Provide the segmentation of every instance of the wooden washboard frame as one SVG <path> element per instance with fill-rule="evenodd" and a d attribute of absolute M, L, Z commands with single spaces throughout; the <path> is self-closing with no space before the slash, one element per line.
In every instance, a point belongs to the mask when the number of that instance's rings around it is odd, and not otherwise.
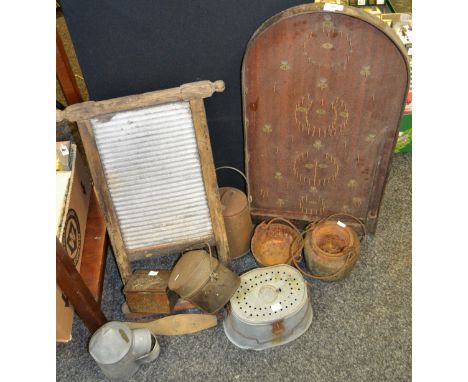
<path fill-rule="evenodd" d="M 215 92 L 222 92 L 224 88 L 224 81 L 201 81 L 184 84 L 179 87 L 95 102 L 91 101 L 73 105 L 66 108 L 58 117 L 73 122 L 77 122 L 101 208 L 105 215 L 107 228 L 121 277 L 125 285 L 132 273 L 130 262 L 168 253 L 176 253 L 189 248 L 195 248 L 206 242 L 212 245 L 216 245 L 220 261 L 226 265 L 229 261 L 229 251 L 219 195 L 203 99 L 210 96 Z M 198 237 L 139 248 L 127 248 L 109 186 L 96 138 L 92 120 L 100 119 L 107 121 L 119 113 L 154 107 L 160 105 L 183 102 L 189 103 L 204 189 L 209 211 L 212 233 L 203 237 Z"/>

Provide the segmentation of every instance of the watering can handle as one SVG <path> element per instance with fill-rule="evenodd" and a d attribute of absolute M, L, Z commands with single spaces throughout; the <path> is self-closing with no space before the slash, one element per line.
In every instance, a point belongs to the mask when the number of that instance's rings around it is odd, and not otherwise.
<path fill-rule="evenodd" d="M 229 166 L 220 166 L 215 169 L 215 171 L 217 171 L 221 169 L 229 169 L 235 171 L 241 175 L 244 179 L 248 190 L 249 186 L 248 181 L 245 174 L 237 168 Z M 249 204 L 250 203 L 252 202 L 252 198 L 250 194 L 248 197 Z"/>
<path fill-rule="evenodd" d="M 136 359 L 136 362 L 143 364 L 151 362 L 155 360 L 159 355 L 160 351 L 160 347 L 155 336 L 152 334 L 150 335 L 154 338 L 155 342 L 154 346 L 152 350 L 146 354 Z"/>

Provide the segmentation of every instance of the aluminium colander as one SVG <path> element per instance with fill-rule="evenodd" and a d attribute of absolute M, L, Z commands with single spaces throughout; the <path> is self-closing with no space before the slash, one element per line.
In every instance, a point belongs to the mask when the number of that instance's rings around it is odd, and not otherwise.
<path fill-rule="evenodd" d="M 287 343 L 297 338 L 305 332 L 311 324 L 313 315 L 312 309 L 309 299 L 307 286 L 300 272 L 296 269 L 288 265 L 277 265 L 275 266 L 254 269 L 241 275 L 241 284 L 231 299 L 231 309 L 223 324 L 226 335 L 233 344 L 241 348 L 248 349 L 261 350 Z"/>

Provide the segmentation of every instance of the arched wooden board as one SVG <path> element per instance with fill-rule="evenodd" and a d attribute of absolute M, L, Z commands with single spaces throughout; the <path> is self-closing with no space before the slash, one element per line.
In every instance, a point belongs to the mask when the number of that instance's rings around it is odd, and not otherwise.
<path fill-rule="evenodd" d="M 356 8 L 344 7 L 343 11 L 329 12 L 323 10 L 323 4 L 308 4 L 291 8 L 267 20 L 253 35 L 247 47 L 242 69 L 243 111 L 245 134 L 246 168 L 252 204 L 252 212 L 256 219 L 277 216 L 306 221 L 338 212 L 350 213 L 366 222 L 369 232 L 374 232 L 392 153 L 395 145 L 406 94 L 408 90 L 409 68 L 404 48 L 393 31 L 378 19 Z"/>

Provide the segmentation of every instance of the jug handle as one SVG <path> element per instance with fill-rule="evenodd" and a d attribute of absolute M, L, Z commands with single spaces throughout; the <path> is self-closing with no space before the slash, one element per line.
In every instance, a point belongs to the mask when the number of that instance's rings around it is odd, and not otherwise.
<path fill-rule="evenodd" d="M 217 171 L 221 169 L 229 169 L 235 171 L 241 175 L 244 179 L 247 187 L 247 192 L 249 189 L 249 184 L 246 176 L 243 172 L 238 169 L 234 167 L 228 166 L 220 166 L 215 169 L 215 171 Z M 249 206 L 252 201 L 252 197 L 248 191 L 248 198 Z"/>
<path fill-rule="evenodd" d="M 154 342 L 154 346 L 152 350 L 146 354 L 136 359 L 136 362 L 142 364 L 148 363 L 154 361 L 159 355 L 160 351 L 160 347 L 158 342 L 155 336 L 153 335 L 152 334 L 152 338 L 154 338 L 155 344 Z"/>

